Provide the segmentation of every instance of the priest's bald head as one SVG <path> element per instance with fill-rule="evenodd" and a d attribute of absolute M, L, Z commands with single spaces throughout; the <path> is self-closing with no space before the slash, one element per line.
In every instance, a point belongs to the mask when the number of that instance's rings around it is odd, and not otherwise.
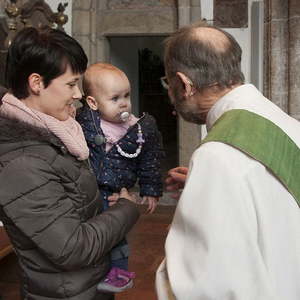
<path fill-rule="evenodd" d="M 218 28 L 202 22 L 181 28 L 169 37 L 165 42 L 165 57 L 164 57 L 166 73 L 169 85 L 169 95 L 173 104 L 180 115 L 186 120 L 190 122 L 201 124 L 205 123 L 207 114 L 212 105 L 230 90 L 244 82 L 244 76 L 241 70 L 241 57 L 242 51 L 236 40 L 228 33 Z"/>

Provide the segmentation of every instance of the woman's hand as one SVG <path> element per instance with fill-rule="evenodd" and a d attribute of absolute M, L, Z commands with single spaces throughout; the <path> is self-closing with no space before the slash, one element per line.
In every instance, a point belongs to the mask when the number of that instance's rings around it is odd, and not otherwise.
<path fill-rule="evenodd" d="M 127 189 L 126 188 L 122 188 L 120 192 L 121 193 L 114 193 L 110 196 L 108 197 L 109 205 L 110 206 L 111 206 L 117 203 L 120 198 L 124 198 L 132 202 L 137 203 L 137 199 L 135 195 L 133 193 L 129 193 Z"/>
<path fill-rule="evenodd" d="M 169 169 L 167 177 L 165 181 L 167 190 L 172 192 L 171 197 L 177 200 L 180 198 L 181 193 L 181 189 L 183 189 L 186 181 L 188 171 L 188 167 L 175 167 L 177 168 Z"/>

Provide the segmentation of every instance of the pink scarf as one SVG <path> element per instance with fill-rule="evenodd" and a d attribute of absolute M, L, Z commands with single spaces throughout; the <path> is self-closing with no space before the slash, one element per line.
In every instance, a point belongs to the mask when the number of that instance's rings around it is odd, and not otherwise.
<path fill-rule="evenodd" d="M 132 113 L 130 117 L 127 122 L 121 123 L 114 123 L 106 121 L 102 119 L 101 120 L 101 128 L 105 136 L 107 141 L 106 144 L 106 152 L 108 152 L 112 147 L 115 144 L 126 134 L 129 128 L 130 127 L 134 125 L 138 120 Z"/>
<path fill-rule="evenodd" d="M 12 95 L 13 94 L 6 93 L 2 99 L 3 103 L 0 108 L 0 112 L 8 116 L 32 125 L 36 127 L 45 128 L 59 138 L 67 148 L 69 152 L 73 155 L 79 160 L 84 160 L 88 158 L 89 154 L 89 150 L 85 140 L 84 135 L 82 129 L 80 125 L 77 121 L 70 117 L 65 121 L 61 121 L 51 116 L 30 108 L 26 106 L 23 102 Z"/>

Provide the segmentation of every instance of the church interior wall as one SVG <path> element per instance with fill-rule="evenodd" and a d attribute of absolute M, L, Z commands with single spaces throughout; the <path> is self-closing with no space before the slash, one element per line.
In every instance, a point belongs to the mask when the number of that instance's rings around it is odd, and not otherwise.
<path fill-rule="evenodd" d="M 68 4 L 65 11 L 69 19 L 64 29 L 80 42 L 88 56 L 90 64 L 100 60 L 114 63 L 125 70 L 130 78 L 133 89 L 133 104 L 135 112 L 140 113 L 140 108 L 138 88 L 139 86 L 137 66 L 137 57 L 131 54 L 137 52 L 139 48 L 137 44 L 142 39 L 156 38 L 157 41 L 175 31 L 178 27 L 189 24 L 202 18 L 213 20 L 213 5 L 222 1 L 200 0 L 132 0 L 128 1 L 120 0 L 65 0 Z M 199 126 L 187 123 L 179 117 L 176 129 L 179 141 L 177 149 L 180 164 L 187 165 L 192 153 L 197 146 L 204 132 Z M 242 28 L 225 28 L 235 36 L 241 45 L 244 53 L 242 66 L 247 82 L 249 82 L 250 74 L 250 31 L 249 26 Z M 61 0 L 45 0 L 54 11 Z M 230 6 L 222 8 L 229 12 L 233 4 L 241 9 L 235 0 L 225 2 Z M 248 0 L 248 6 L 255 0 Z M 29 0 L 18 0 L 22 3 Z M 4 0 L 0 1 L 3 7 Z M 237 11 L 236 15 L 243 14 Z M 234 22 L 234 17 L 229 21 Z M 126 58 L 121 61 L 121 56 Z"/>

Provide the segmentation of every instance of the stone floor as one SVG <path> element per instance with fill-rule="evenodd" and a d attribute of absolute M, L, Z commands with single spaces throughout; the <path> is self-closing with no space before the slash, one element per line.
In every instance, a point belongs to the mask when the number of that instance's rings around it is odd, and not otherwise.
<path fill-rule="evenodd" d="M 143 214 L 128 237 L 131 249 L 130 266 L 130 270 L 135 271 L 137 276 L 135 280 L 135 287 L 128 291 L 117 295 L 116 300 L 156 300 L 157 298 L 155 294 L 154 285 L 155 272 L 164 255 L 164 241 L 167 234 L 167 228 L 171 221 L 174 212 L 175 206 L 168 206 L 160 205 L 154 214 L 150 215 Z M 11 254 L 0 261 L 0 290 L 1 300 L 20 300 L 19 289 L 18 267 L 16 261 L 15 254 Z M 141 207 L 143 213 L 147 207 Z"/>

